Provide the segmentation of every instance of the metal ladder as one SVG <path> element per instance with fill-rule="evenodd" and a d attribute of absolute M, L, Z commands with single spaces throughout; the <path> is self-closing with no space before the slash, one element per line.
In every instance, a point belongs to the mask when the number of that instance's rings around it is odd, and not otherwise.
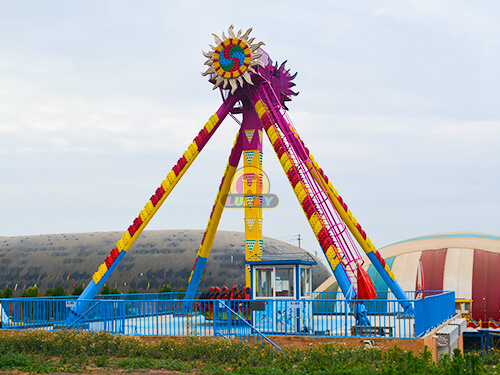
<path fill-rule="evenodd" d="M 262 89 L 259 94 L 260 100 L 267 105 L 283 143 L 285 147 L 285 151 L 298 171 L 300 176 L 301 182 L 311 197 L 316 210 L 325 224 L 324 226 L 338 251 L 337 256 L 343 260 L 342 264 L 346 274 L 352 285 L 355 291 L 356 279 L 356 269 L 361 257 L 348 232 L 346 226 L 334 208 L 325 190 L 317 181 L 314 176 L 317 172 L 314 168 L 310 168 L 313 162 L 306 151 L 297 133 L 270 84 L 267 82 L 261 85 Z"/>

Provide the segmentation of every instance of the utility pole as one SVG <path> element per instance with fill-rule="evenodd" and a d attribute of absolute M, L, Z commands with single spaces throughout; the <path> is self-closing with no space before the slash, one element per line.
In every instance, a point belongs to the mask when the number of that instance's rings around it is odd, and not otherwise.
<path fill-rule="evenodd" d="M 483 297 L 484 311 L 484 323 L 485 323 L 487 323 L 487 309 L 486 297 Z M 484 324 L 481 324 L 481 328 L 485 328 L 483 325 Z M 486 328 L 489 326 L 486 324 Z"/>
<path fill-rule="evenodd" d="M 299 233 L 298 236 L 298 247 L 301 248 L 301 237 Z"/>

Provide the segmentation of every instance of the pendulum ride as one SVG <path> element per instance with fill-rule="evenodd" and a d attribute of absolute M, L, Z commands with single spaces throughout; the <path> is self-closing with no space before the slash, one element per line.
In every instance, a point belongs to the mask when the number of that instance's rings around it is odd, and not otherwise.
<path fill-rule="evenodd" d="M 367 256 L 400 303 L 406 315 L 414 314 L 411 303 L 395 279 L 394 275 L 348 207 L 301 139 L 287 114 L 288 108 L 284 104 L 297 94 L 292 91 L 294 75 L 285 69 L 285 64 L 274 64 L 267 53 L 261 49 L 262 42 L 254 43 L 254 38 L 250 38 L 251 30 L 235 33 L 231 25 L 227 38 L 223 31 L 221 38 L 214 34 L 215 43 L 210 52 L 204 54 L 208 68 L 202 75 L 207 76 L 214 89 L 220 89 L 222 96 L 222 104 L 216 113 L 212 115 L 127 230 L 95 273 L 79 300 L 89 300 L 95 296 L 129 250 L 171 192 L 227 116 L 231 116 L 240 125 L 229 158 L 189 280 L 186 299 L 194 299 L 225 205 L 224 199 L 229 193 L 239 162 L 243 158 L 244 211 L 245 233 L 245 261 L 258 261 L 262 256 L 263 242 L 262 235 L 263 181 L 262 166 L 263 156 L 262 145 L 265 132 L 281 165 L 335 276 L 346 300 L 373 298 L 374 287 L 362 268 L 361 256 L 355 241 Z M 359 324 L 370 325 L 364 304 L 352 302 L 350 311 L 357 316 Z M 85 311 L 87 304 L 78 302 L 72 309 L 72 321 Z M 245 267 L 246 286 L 250 286 L 250 271 Z M 236 118 L 236 114 L 243 116 L 241 122 Z"/>

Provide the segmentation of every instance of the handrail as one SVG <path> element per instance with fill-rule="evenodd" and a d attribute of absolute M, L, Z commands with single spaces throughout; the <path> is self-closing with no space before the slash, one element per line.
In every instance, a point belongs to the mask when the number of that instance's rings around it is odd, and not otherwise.
<path fill-rule="evenodd" d="M 93 306 L 82 314 L 78 316 L 79 317 L 68 326 L 65 326 L 64 330 L 70 329 L 73 326 L 83 318 L 95 308 L 95 307 L 99 305 L 103 302 L 110 301 L 108 300 L 95 300 L 96 302 Z M 79 301 L 75 302 L 78 303 L 78 302 Z M 115 302 L 117 301 L 112 301 Z"/>
<path fill-rule="evenodd" d="M 326 229 L 329 236 L 335 245 L 334 249 L 338 258 L 345 260 L 340 264 L 346 271 L 346 275 L 350 281 L 350 285 L 354 284 L 352 278 L 355 277 L 356 264 L 362 259 L 350 236 L 346 230 L 345 225 L 338 215 L 326 194 L 324 188 L 318 184 L 317 179 L 313 175 L 316 171 L 310 169 L 307 165 L 307 161 L 310 161 L 308 156 L 299 154 L 301 150 L 297 149 L 298 135 L 287 115 L 276 109 L 281 107 L 272 87 L 267 81 L 267 88 L 263 84 L 260 92 L 265 97 L 261 98 L 268 105 L 279 131 L 284 135 L 280 139 L 284 141 L 285 151 L 289 157 L 294 163 L 301 177 L 302 182 L 309 192 L 316 210 L 320 214 L 323 221 L 322 226 Z M 325 195 L 324 199 L 317 198 Z M 347 271 L 349 268 L 350 274 Z"/>
<path fill-rule="evenodd" d="M 217 300 L 217 301 L 239 318 L 243 323 L 250 327 L 253 331 L 257 333 L 262 337 L 269 343 L 275 347 L 279 350 L 282 351 L 282 349 L 265 335 L 261 332 L 254 326 L 236 312 L 230 307 L 222 300 Z"/>

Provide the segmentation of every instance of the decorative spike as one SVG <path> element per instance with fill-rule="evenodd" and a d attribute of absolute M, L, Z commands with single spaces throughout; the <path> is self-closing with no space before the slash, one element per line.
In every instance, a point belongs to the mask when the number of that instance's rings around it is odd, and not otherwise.
<path fill-rule="evenodd" d="M 214 60 L 211 59 L 207 60 L 204 64 L 204 65 L 211 66 L 213 65 L 213 61 Z"/>
<path fill-rule="evenodd" d="M 222 42 L 222 41 L 216 34 L 212 34 L 214 37 L 215 42 L 217 45 L 217 46 L 221 44 Z"/>
<path fill-rule="evenodd" d="M 255 74 L 256 74 L 256 72 L 253 68 L 252 66 L 249 66 L 247 70 Z"/>
<path fill-rule="evenodd" d="M 207 52 L 207 53 L 202 50 L 202 53 L 206 58 L 211 59 L 213 58 L 213 52 Z"/>
<path fill-rule="evenodd" d="M 258 65 L 262 67 L 263 68 L 265 68 L 265 66 L 262 61 L 258 60 L 257 60 L 253 62 L 253 66 Z"/>
<path fill-rule="evenodd" d="M 216 48 L 216 47 L 210 44 L 209 45 L 215 52 Z"/>
<path fill-rule="evenodd" d="M 228 84 L 228 80 L 226 78 L 223 82 L 223 89 L 227 89 Z"/>
<path fill-rule="evenodd" d="M 285 60 L 280 66 L 280 71 L 282 67 L 283 68 L 284 68 L 286 63 L 287 63 L 287 60 Z"/>
<path fill-rule="evenodd" d="M 245 41 L 248 41 L 249 34 L 251 33 L 252 29 L 253 28 L 249 28 L 241 38 L 242 39 Z"/>
<path fill-rule="evenodd" d="M 262 53 L 252 53 L 251 55 L 252 61 L 253 59 L 257 59 L 260 58 L 262 55 Z"/>
<path fill-rule="evenodd" d="M 229 27 L 228 32 L 230 38 L 235 38 L 235 35 L 233 31 L 234 26 L 233 24 Z"/>
<path fill-rule="evenodd" d="M 229 79 L 229 82 L 231 86 L 231 94 L 235 94 L 234 93 L 238 87 L 237 82 L 235 79 Z"/>
<path fill-rule="evenodd" d="M 290 85 L 291 87 L 295 87 L 297 85 L 293 82 L 291 82 Z"/>
<path fill-rule="evenodd" d="M 245 81 L 250 84 L 253 85 L 253 82 L 252 82 L 250 74 L 246 71 L 245 71 L 242 76 Z"/>
<path fill-rule="evenodd" d="M 205 76 L 209 74 L 214 74 L 216 73 L 213 67 L 210 67 L 206 72 L 202 73 L 201 72 L 202 76 Z"/>
<path fill-rule="evenodd" d="M 247 43 L 248 44 L 250 44 L 248 45 L 252 44 L 255 38 L 252 38 L 248 40 Z"/>
<path fill-rule="evenodd" d="M 242 31 L 241 29 L 240 29 L 237 34 L 237 38 L 240 38 Z"/>
<path fill-rule="evenodd" d="M 290 77 L 291 80 L 295 79 L 296 75 L 297 77 L 298 72 L 297 72 Z"/>
<path fill-rule="evenodd" d="M 301 92 L 294 93 L 296 92 L 291 91 L 291 95 L 296 96 Z"/>
<path fill-rule="evenodd" d="M 239 82 L 241 87 L 243 87 L 244 83 L 242 76 L 241 75 L 237 77 L 237 81 Z"/>
<path fill-rule="evenodd" d="M 224 40 L 228 39 L 225 34 L 223 30 L 222 35 L 222 39 Z"/>
<path fill-rule="evenodd" d="M 215 90 L 223 81 L 223 78 L 219 76 L 218 77 L 213 89 Z"/>

